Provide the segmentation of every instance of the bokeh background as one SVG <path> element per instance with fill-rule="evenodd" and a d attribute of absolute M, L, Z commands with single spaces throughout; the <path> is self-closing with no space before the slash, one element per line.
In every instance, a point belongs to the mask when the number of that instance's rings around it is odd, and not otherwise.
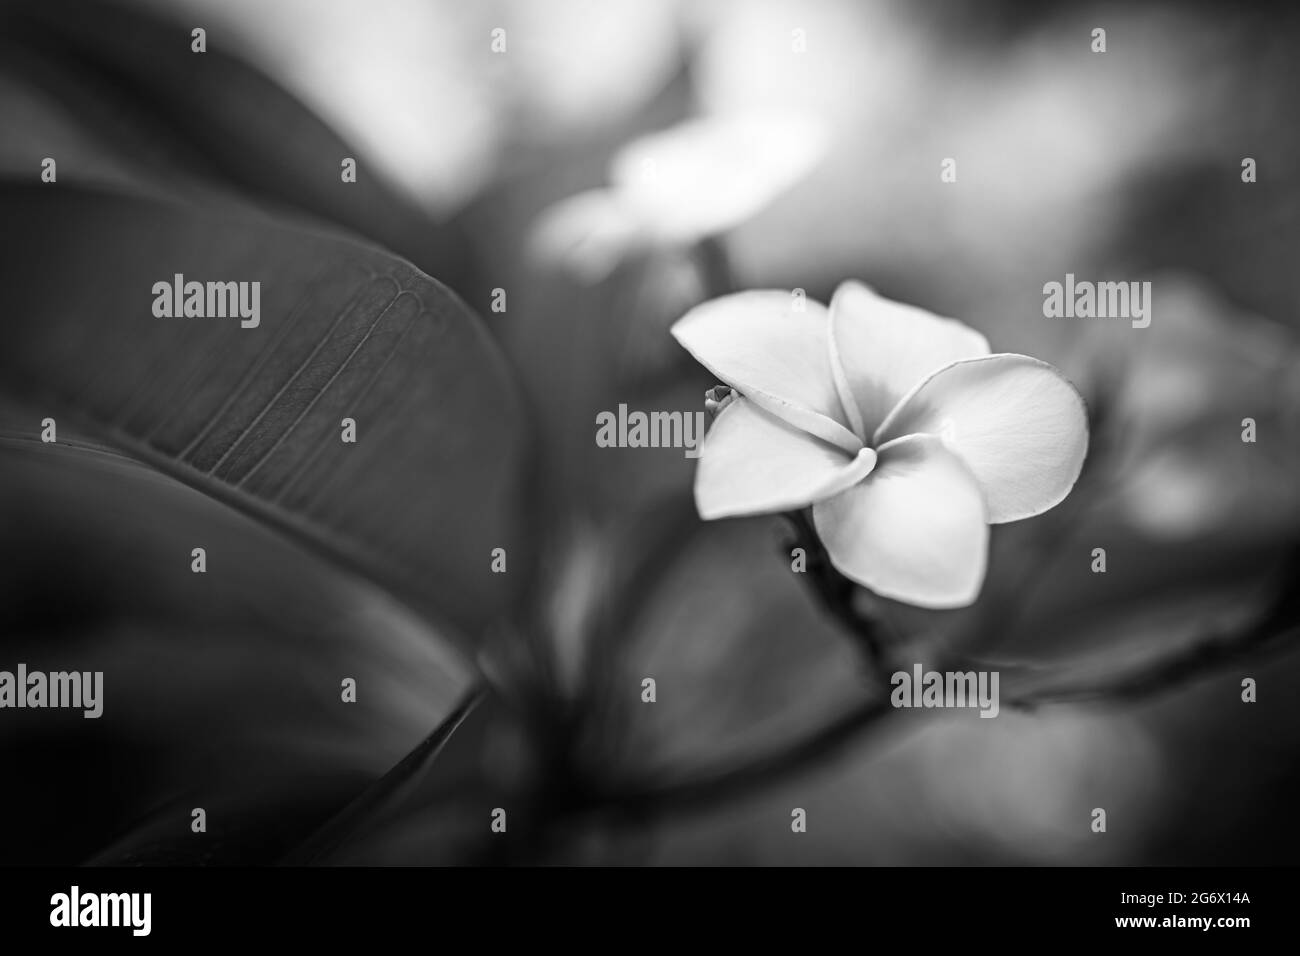
<path fill-rule="evenodd" d="M 35 177 L 43 156 L 60 155 L 61 180 L 344 230 L 397 253 L 448 286 L 481 315 L 520 386 L 531 416 L 528 546 L 518 553 L 525 594 L 469 637 L 477 652 L 450 660 L 392 599 L 184 488 L 115 458 L 72 467 L 8 448 L 2 460 L 6 663 L 57 645 L 74 660 L 138 661 L 137 721 L 96 739 L 80 726 L 29 723 L 4 744 L 7 819 L 65 819 L 28 828 L 7 857 L 20 862 L 265 862 L 290 854 L 446 716 L 420 700 L 429 686 L 469 687 L 481 670 L 490 689 L 421 779 L 311 861 L 348 863 L 877 864 L 1291 864 L 1300 845 L 1300 669 L 1288 558 L 1300 545 L 1300 322 L 1297 105 L 1300 15 L 1288 4 L 582 0 L 160 1 L 133 5 L 7 4 L 0 74 L 0 172 Z M 905 712 L 843 725 L 873 693 L 867 658 L 789 569 L 786 530 L 775 518 L 700 524 L 690 504 L 693 463 L 676 450 L 596 448 L 595 414 L 618 407 L 697 410 L 711 381 L 666 334 L 687 307 L 735 288 L 802 288 L 821 302 L 846 278 L 975 326 L 998 350 L 1033 354 L 1062 368 L 1088 398 L 1094 429 L 1086 475 L 1067 503 L 1041 519 L 995 528 L 986 592 L 971 609 L 931 613 L 863 598 L 917 660 L 951 649 L 1006 667 L 1001 717 Z M 642 137 L 686 123 L 707 135 L 683 141 L 680 178 L 644 222 L 564 201 L 615 185 Z M 160 577 L 146 555 L 171 547 L 168 512 L 214 523 L 250 570 L 203 599 Z M 1151 280 L 1153 323 L 1043 317 L 1043 284 L 1069 274 L 1092 280 Z M 199 852 L 161 834 L 206 769 L 231 827 Z M 184 59 L 191 26 L 206 28 L 210 53 L 236 64 L 221 83 L 189 84 Z M 339 716 L 334 665 L 364 669 L 383 706 Z M 270 120 L 260 84 L 267 79 L 338 137 L 324 153 L 315 126 Z M 1090 698 L 1017 710 L 1004 702 L 1020 689 L 1067 684 Z M 754 195 L 736 211 L 711 206 L 746 168 Z M 1272 614 L 1282 639 L 1237 653 L 1255 620 Z M 155 694 L 160 647 L 192 684 Z M 739 117 L 762 117 L 757 141 L 708 136 Z M 294 698 L 248 677 L 277 667 L 307 689 Z M 358 157 L 359 192 L 337 190 L 339 154 Z M 487 831 L 494 806 L 511 808 L 509 834 Z M 641 702 L 641 678 L 657 679 L 657 703 Z M 793 807 L 808 811 L 807 833 L 790 832 Z M 1258 703 L 1241 702 L 1242 678 L 1258 681 Z M 1107 833 L 1090 831 L 1092 808 L 1107 809 Z M 1244 417 L 1257 420 L 1258 442 L 1240 441 Z M 1095 547 L 1107 549 L 1107 573 L 1090 572 Z M 946 157 L 957 159 L 957 182 L 939 181 Z M 1258 181 L 1242 182 L 1243 158 L 1257 161 Z M 207 702 L 188 724 L 182 698 Z M 1160 676 L 1123 692 L 1134 672 Z M 29 418 L 6 411 L 14 436 Z"/>

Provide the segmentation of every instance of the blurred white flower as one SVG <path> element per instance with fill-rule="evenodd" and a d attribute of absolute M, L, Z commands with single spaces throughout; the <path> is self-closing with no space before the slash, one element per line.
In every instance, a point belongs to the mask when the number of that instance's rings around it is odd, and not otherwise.
<path fill-rule="evenodd" d="M 1200 10 L 1124 3 L 1108 11 L 1106 28 L 1143 56 L 1079 55 L 1078 37 L 1096 26 L 1090 6 L 1055 4 L 1012 29 L 967 29 L 984 18 L 957 3 L 940 16 L 925 16 L 922 5 L 904 0 L 733 0 L 689 7 L 697 27 L 691 75 L 703 110 L 729 112 L 760 107 L 825 118 L 836 132 L 832 149 L 794 202 L 736 231 L 727 248 L 737 272 L 774 285 L 808 285 L 843 274 L 884 273 L 931 290 L 936 301 L 965 301 L 982 316 L 1019 315 L 1032 296 L 1003 311 L 999 304 L 1107 248 L 1132 212 L 1128 188 L 1154 170 L 1217 162 L 1223 142 L 1259 139 L 1240 103 L 1251 98 L 1252 83 L 1230 70 L 1206 71 L 1205 60 L 1221 42 L 1221 28 Z M 940 183 L 941 161 L 956 159 L 958 182 Z M 1051 326 L 1028 326 L 1032 335 L 1048 334 Z M 937 286 L 936 263 L 949 286 Z"/>
<path fill-rule="evenodd" d="M 369 0 L 363 3 L 323 3 L 313 0 L 137 0 L 143 4 L 208 28 L 215 42 L 254 63 L 306 103 L 360 151 L 365 160 L 432 213 L 442 217 L 463 206 L 498 173 L 504 154 L 537 141 L 567 140 L 574 132 L 615 121 L 640 107 L 668 82 L 681 60 L 677 0 L 486 0 L 472 4 L 449 0 Z M 498 28 L 505 46 L 498 54 L 491 49 Z"/>
<path fill-rule="evenodd" d="M 632 113 L 666 85 L 681 66 L 682 43 L 677 0 L 512 0 L 494 0 L 489 4 L 475 4 L 480 20 L 509 32 L 509 54 L 493 58 L 501 93 L 513 107 L 509 119 L 528 126 L 531 133 L 551 141 L 619 119 Z"/>
<path fill-rule="evenodd" d="M 960 322 L 882 298 L 861 283 L 847 282 L 838 287 L 829 308 L 808 301 L 799 312 L 789 291 L 752 291 L 722 297 L 693 308 L 671 329 L 679 344 L 740 395 L 719 413 L 703 444 L 695 485 L 696 505 L 703 519 L 791 510 L 812 504 L 814 525 L 838 571 L 883 596 L 925 607 L 956 607 L 971 603 L 979 593 L 985 573 L 988 526 L 1041 514 L 1061 501 L 1075 484 L 1086 452 L 1088 429 L 1083 400 L 1051 365 L 1019 354 L 992 354 L 984 337 Z"/>
<path fill-rule="evenodd" d="M 543 262 L 562 265 L 587 282 L 601 281 L 628 253 L 658 246 L 685 246 L 725 232 L 751 218 L 813 168 L 825 153 L 829 135 L 822 124 L 805 118 L 773 114 L 741 114 L 694 119 L 628 143 L 613 157 L 608 174 L 610 186 L 573 195 L 543 212 L 529 241 L 534 257 Z"/>
<path fill-rule="evenodd" d="M 466 202 L 493 171 L 497 146 L 504 133 L 501 111 L 483 77 L 489 40 L 488 27 L 470 6 L 446 0 L 371 0 L 367 4 L 322 3 L 311 0 L 142 0 L 145 4 L 208 28 L 212 44 L 219 44 L 255 64 L 300 99 L 359 150 L 362 158 L 429 211 L 442 215 Z"/>

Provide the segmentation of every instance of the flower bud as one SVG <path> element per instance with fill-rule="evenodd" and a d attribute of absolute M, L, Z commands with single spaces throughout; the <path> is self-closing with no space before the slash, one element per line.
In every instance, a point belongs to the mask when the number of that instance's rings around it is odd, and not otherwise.
<path fill-rule="evenodd" d="M 711 417 L 716 417 L 718 413 L 735 399 L 736 393 L 730 386 L 722 385 L 717 385 L 705 391 L 705 408 Z"/>

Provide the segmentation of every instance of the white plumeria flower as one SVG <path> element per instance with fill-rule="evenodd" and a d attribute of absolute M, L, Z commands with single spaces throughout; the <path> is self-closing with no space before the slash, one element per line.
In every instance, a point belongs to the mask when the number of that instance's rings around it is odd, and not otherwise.
<path fill-rule="evenodd" d="M 1073 386 L 1051 365 L 1020 354 L 991 354 L 986 338 L 962 323 L 880 297 L 862 283 L 846 282 L 837 289 L 829 308 L 808 300 L 799 312 L 789 291 L 750 291 L 722 297 L 693 308 L 671 328 L 678 342 L 739 396 L 719 413 L 703 442 L 695 483 L 696 508 L 704 519 L 792 510 L 811 505 L 814 525 L 836 569 L 882 596 L 929 608 L 960 607 L 976 600 L 985 575 L 989 525 L 1038 515 L 1064 500 L 1078 477 L 1086 451 L 1088 431 L 1084 402 Z"/>
<path fill-rule="evenodd" d="M 529 240 L 535 258 L 562 264 L 590 283 L 604 279 L 630 252 L 661 246 L 686 246 L 727 231 L 748 220 L 805 175 L 825 155 L 828 139 L 825 125 L 807 118 L 777 114 L 735 114 L 694 119 L 632 141 L 617 152 L 609 166 L 609 187 L 584 191 L 559 202 L 543 212 Z"/>

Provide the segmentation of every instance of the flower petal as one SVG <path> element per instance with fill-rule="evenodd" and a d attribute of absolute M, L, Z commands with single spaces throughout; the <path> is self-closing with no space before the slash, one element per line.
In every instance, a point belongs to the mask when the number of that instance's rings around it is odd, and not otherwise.
<path fill-rule="evenodd" d="M 874 443 L 878 449 L 886 441 L 918 432 L 937 435 L 970 466 L 985 495 L 990 523 L 1008 522 L 1040 514 L 1062 501 L 1078 478 L 1087 449 L 1088 431 L 1085 403 L 1072 384 L 1051 365 L 1023 355 L 999 354 L 956 362 L 932 374 L 897 405 L 877 431 Z"/>
<path fill-rule="evenodd" d="M 628 255 L 645 245 L 642 224 L 627 208 L 616 191 L 609 189 L 592 189 L 563 199 L 544 210 L 533 226 L 527 241 L 527 254 L 542 266 L 560 266 L 584 284 L 593 285 L 605 280 Z"/>
<path fill-rule="evenodd" d="M 829 343 L 837 390 L 848 417 L 858 435 L 866 441 L 903 396 L 934 371 L 957 360 L 990 354 L 985 337 L 957 320 L 940 317 L 922 309 L 883 298 L 861 282 L 851 281 L 840 284 L 831 302 Z"/>
<path fill-rule="evenodd" d="M 677 341 L 718 378 L 776 416 L 855 455 L 862 443 L 850 430 L 835 387 L 827 343 L 827 311 L 824 306 L 807 300 L 802 311 L 795 311 L 795 298 L 789 291 L 767 290 L 738 293 L 717 298 L 696 306 L 674 324 L 671 331 Z"/>
<path fill-rule="evenodd" d="M 749 219 L 810 172 L 824 156 L 829 142 L 828 131 L 820 121 L 793 114 L 746 113 L 693 119 L 635 140 L 621 149 L 611 163 L 610 180 L 658 238 L 666 242 L 690 242 L 729 230 Z"/>
<path fill-rule="evenodd" d="M 869 474 L 876 461 L 876 452 L 864 447 L 854 456 L 818 440 L 784 422 L 741 396 L 722 409 L 704 438 L 695 483 L 695 499 L 700 516 L 706 520 L 737 515 L 764 513 L 796 509 L 845 489 Z"/>
<path fill-rule="evenodd" d="M 932 435 L 911 435 L 880 448 L 877 467 L 866 480 L 813 506 L 813 521 L 835 567 L 844 575 L 886 597 L 927 608 L 961 607 L 973 602 L 980 592 L 986 569 L 988 532 L 982 493 L 968 467 Z"/>

